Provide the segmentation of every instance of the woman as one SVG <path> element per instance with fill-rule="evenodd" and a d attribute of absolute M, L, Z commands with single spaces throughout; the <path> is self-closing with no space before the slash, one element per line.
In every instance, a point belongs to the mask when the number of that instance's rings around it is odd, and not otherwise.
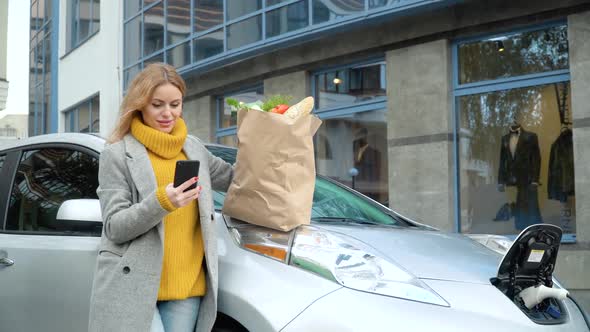
<path fill-rule="evenodd" d="M 173 67 L 165 64 L 151 64 L 134 78 L 122 103 L 120 119 L 100 158 L 98 195 L 100 200 L 104 222 L 92 292 L 89 331 L 210 331 L 216 318 L 218 281 L 215 224 L 211 189 L 226 191 L 231 181 L 234 172 L 231 165 L 214 156 L 195 138 L 187 135 L 187 130 L 181 115 L 186 84 Z M 200 161 L 199 177 L 190 179 L 176 188 L 172 186 L 176 160 L 191 159 Z M 199 185 L 194 189 L 182 192 L 197 181 Z"/>

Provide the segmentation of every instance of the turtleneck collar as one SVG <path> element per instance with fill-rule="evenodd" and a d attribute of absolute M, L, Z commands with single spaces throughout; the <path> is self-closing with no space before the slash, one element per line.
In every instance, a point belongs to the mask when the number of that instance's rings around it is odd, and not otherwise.
<path fill-rule="evenodd" d="M 177 156 L 181 151 L 187 135 L 187 129 L 185 123 L 182 118 L 177 118 L 174 127 L 170 133 L 165 133 L 151 127 L 143 123 L 141 115 L 138 115 L 133 118 L 131 125 L 131 134 L 150 151 L 165 159 L 171 159 Z"/>

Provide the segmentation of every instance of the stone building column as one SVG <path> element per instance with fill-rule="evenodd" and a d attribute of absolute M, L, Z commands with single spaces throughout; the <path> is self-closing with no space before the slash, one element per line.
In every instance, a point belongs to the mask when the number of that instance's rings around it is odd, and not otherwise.
<path fill-rule="evenodd" d="M 568 16 L 568 35 L 571 81 L 571 101 L 573 125 L 574 159 L 576 210 L 576 244 L 563 244 L 560 249 L 555 274 L 559 279 L 573 294 L 586 309 L 590 311 L 590 166 L 590 45 L 590 11 Z"/>
<path fill-rule="evenodd" d="M 188 133 L 197 137 L 206 142 L 215 142 L 216 118 L 216 99 L 212 96 L 203 96 L 198 98 L 191 98 L 189 97 L 185 99 L 183 107 L 183 117 L 186 123 L 188 129 Z"/>
<path fill-rule="evenodd" d="M 390 205 L 393 209 L 410 218 L 443 230 L 452 231 L 456 229 L 454 214 L 454 179 L 453 134 L 451 100 L 451 54 L 449 42 L 445 40 L 438 40 L 429 43 L 411 46 L 386 53 L 387 70 L 388 140 L 389 187 Z"/>

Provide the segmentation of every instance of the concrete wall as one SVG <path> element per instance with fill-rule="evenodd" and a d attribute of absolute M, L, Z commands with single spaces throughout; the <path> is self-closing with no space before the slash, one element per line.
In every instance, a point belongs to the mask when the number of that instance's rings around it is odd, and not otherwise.
<path fill-rule="evenodd" d="M 450 138 L 452 133 L 451 110 L 451 78 L 450 74 L 451 60 L 450 46 L 448 40 L 440 40 L 418 45 L 390 51 L 386 54 L 387 68 L 389 177 L 390 206 L 411 218 L 448 231 L 454 230 L 453 159 L 453 146 Z"/>
<path fill-rule="evenodd" d="M 202 96 L 204 97 L 188 99 L 184 101 L 183 110 L 183 119 L 185 120 L 189 134 L 196 136 L 206 142 L 214 142 L 215 140 L 216 117 L 215 112 L 215 98 L 211 96 Z"/>
<path fill-rule="evenodd" d="M 288 95 L 293 97 L 291 104 L 293 104 L 310 95 L 311 95 L 310 80 L 307 71 L 299 71 L 288 74 L 276 76 L 264 80 L 264 92 L 266 96 L 269 96 L 279 94 Z"/>
<path fill-rule="evenodd" d="M 100 134 L 105 137 L 109 135 L 117 120 L 121 100 L 122 82 L 121 70 L 122 66 L 122 2 L 116 1 L 100 1 L 100 30 L 95 35 L 79 46 L 66 54 L 67 31 L 66 27 L 68 6 L 66 0 L 60 0 L 59 57 L 60 55 L 58 82 L 59 86 L 58 97 L 58 109 L 60 113 L 58 120 L 58 131 L 63 133 L 65 125 L 63 111 L 90 97 L 98 92 L 100 96 Z"/>

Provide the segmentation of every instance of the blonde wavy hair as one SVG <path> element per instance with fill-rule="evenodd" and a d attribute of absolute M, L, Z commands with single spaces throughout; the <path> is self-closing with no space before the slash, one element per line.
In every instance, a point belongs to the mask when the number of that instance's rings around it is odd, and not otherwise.
<path fill-rule="evenodd" d="M 132 81 L 120 107 L 120 116 L 116 126 L 106 142 L 110 143 L 114 143 L 121 140 L 130 130 L 131 123 L 134 116 L 139 113 L 150 103 L 156 88 L 162 85 L 169 83 L 178 88 L 184 98 L 186 90 L 185 80 L 179 75 L 174 67 L 164 63 L 152 63 L 145 67 Z"/>

